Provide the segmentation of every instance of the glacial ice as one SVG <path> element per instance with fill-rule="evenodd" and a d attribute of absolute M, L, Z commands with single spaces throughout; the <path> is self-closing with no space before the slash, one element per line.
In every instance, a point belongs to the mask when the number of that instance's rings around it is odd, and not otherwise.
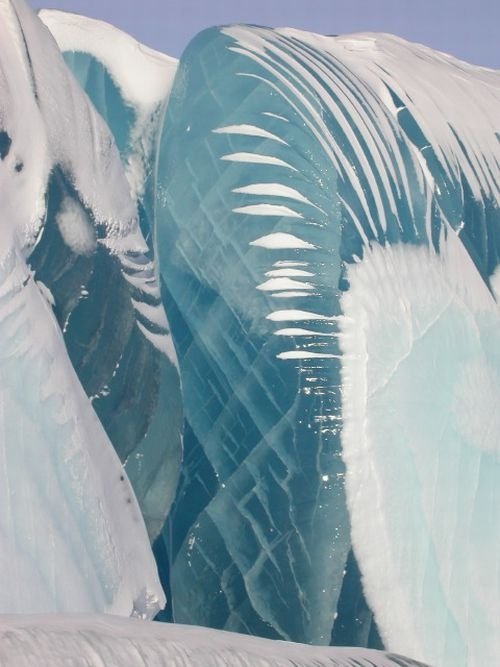
<path fill-rule="evenodd" d="M 158 165 L 158 252 L 167 290 L 166 304 L 179 356 L 186 417 L 185 460 L 177 500 L 169 519 L 170 580 L 174 619 L 303 642 L 378 645 L 377 628 L 385 646 L 441 666 L 493 664 L 500 650 L 498 446 L 498 307 L 496 299 L 499 249 L 500 75 L 388 35 L 364 34 L 333 38 L 284 29 L 233 26 L 201 32 L 183 53 L 166 112 Z"/>
<path fill-rule="evenodd" d="M 165 601 L 138 503 L 114 450 L 75 373 L 52 309 L 54 301 L 51 289 L 25 260 L 41 240 L 46 214 L 46 193 L 54 179 L 62 189 L 61 208 L 54 216 L 71 217 L 76 228 L 68 232 L 74 249 L 86 247 L 94 237 L 108 257 L 131 264 L 137 273 L 147 247 L 138 225 L 137 211 L 115 145 L 106 126 L 68 70 L 53 39 L 23 0 L 0 2 L 0 123 L 8 140 L 0 166 L 0 199 L 2 203 L 2 226 L 0 252 L 0 431 L 1 473 L 0 552 L 0 611 L 9 612 L 106 611 L 121 614 L 154 615 Z M 55 264 L 64 258 L 53 257 Z"/>
<path fill-rule="evenodd" d="M 0 662 L 3 667 L 56 667 L 69 664 L 75 667 L 163 667 L 167 665 L 178 667 L 427 667 L 423 664 L 398 655 L 363 649 L 314 647 L 274 641 L 208 629 L 176 624 L 145 623 L 137 620 L 106 616 L 65 615 L 61 616 L 44 616 L 0 617 Z"/>
<path fill-rule="evenodd" d="M 413 661 L 369 649 L 384 647 L 442 667 L 493 665 L 500 650 L 499 418 L 500 166 L 500 74 L 386 35 L 319 36 L 294 30 L 236 26 L 206 30 L 194 39 L 179 62 L 147 49 L 111 26 L 78 16 L 43 9 L 38 19 L 21 0 L 0 0 L 0 194 L 2 221 L 0 259 L 0 612 L 99 612 L 150 617 L 166 602 L 149 544 L 157 538 L 155 553 L 171 601 L 162 618 L 304 643 L 354 645 L 368 649 L 307 648 L 200 629 L 97 616 L 0 617 L 0 663 L 20 665 L 82 658 L 82 664 L 152 665 L 167 660 L 180 665 L 417 665 Z"/>
<path fill-rule="evenodd" d="M 69 355 L 82 384 L 125 467 L 137 497 L 152 542 L 160 532 L 174 496 L 179 473 L 182 449 L 182 403 L 177 360 L 164 311 L 154 263 L 153 234 L 155 180 L 153 171 L 155 146 L 163 106 L 166 102 L 176 69 L 176 61 L 144 47 L 127 35 L 105 23 L 65 12 L 42 10 L 39 15 L 57 41 L 67 64 L 113 134 L 133 198 L 137 200 L 139 222 L 148 246 L 147 258 L 124 258 L 119 262 L 102 248 L 84 253 L 80 237 L 68 243 L 61 215 L 60 197 L 55 185 L 43 238 L 30 259 L 31 264 L 56 296 L 58 318 L 63 329 Z M 114 290 L 102 289 L 112 278 L 115 282 Z M 74 215 L 67 226 L 75 231 Z"/>

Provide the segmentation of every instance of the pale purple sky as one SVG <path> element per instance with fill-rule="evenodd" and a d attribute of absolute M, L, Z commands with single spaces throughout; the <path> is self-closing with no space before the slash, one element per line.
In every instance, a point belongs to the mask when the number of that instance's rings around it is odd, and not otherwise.
<path fill-rule="evenodd" d="M 35 9 L 45 6 L 79 13 L 108 21 L 128 32 L 144 43 L 173 56 L 179 56 L 190 39 L 204 27 L 239 22 L 271 26 L 291 26 L 328 34 L 337 34 L 361 31 L 377 31 L 390 32 L 410 40 L 423 43 L 474 63 L 500 69 L 500 41 L 498 34 L 500 23 L 500 0 L 402 0 L 45 0 L 28 0 Z"/>

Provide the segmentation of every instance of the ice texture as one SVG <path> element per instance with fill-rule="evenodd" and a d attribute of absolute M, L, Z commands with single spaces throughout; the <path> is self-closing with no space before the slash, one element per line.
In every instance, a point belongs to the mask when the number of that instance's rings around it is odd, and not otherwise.
<path fill-rule="evenodd" d="M 236 41 L 217 29 L 200 34 L 182 56 L 165 117 L 158 168 L 157 241 L 161 270 L 167 286 L 166 305 L 180 361 L 186 418 L 185 459 L 177 500 L 169 522 L 170 582 L 174 620 L 314 644 L 336 643 L 381 646 L 362 592 L 356 561 L 352 553 L 341 456 L 340 353 L 338 337 L 341 226 L 336 175 L 322 143 L 318 145 L 296 110 L 260 79 L 266 72 L 235 51 Z M 240 28 L 250 38 L 259 31 Z"/>
<path fill-rule="evenodd" d="M 30 260 L 38 275 L 55 295 L 57 316 L 63 331 L 70 358 L 84 388 L 125 467 L 137 496 L 152 542 L 160 532 L 174 496 L 179 474 L 182 450 L 182 403 L 177 360 L 161 300 L 161 287 L 157 281 L 153 243 L 154 217 L 154 151 L 162 109 L 167 100 L 177 61 L 140 45 L 128 35 L 103 22 L 64 12 L 43 10 L 39 15 L 55 38 L 71 71 L 113 134 L 133 198 L 137 200 L 139 223 L 148 244 L 148 252 L 142 257 L 116 258 L 95 242 L 95 235 L 88 221 L 77 226 L 79 208 L 59 178 L 51 183 L 47 221 L 42 238 Z"/>
<path fill-rule="evenodd" d="M 423 664 L 397 655 L 370 650 L 351 648 L 322 648 L 279 642 L 197 627 L 143 622 L 109 616 L 60 616 L 0 617 L 0 661 L 3 667 L 54 667 L 70 664 L 74 667 L 161 667 L 168 665 L 179 667 L 427 667 Z"/>
<path fill-rule="evenodd" d="M 155 551 L 172 600 L 164 616 L 183 622 L 308 643 L 384 647 L 442 667 L 482 667 L 495 663 L 500 650 L 499 344 L 500 74 L 386 35 L 362 34 L 333 38 L 286 29 L 233 26 L 203 32 L 188 46 L 179 65 L 102 22 L 44 9 L 38 19 L 21 0 L 0 0 L 0 192 L 2 222 L 0 257 L 0 612 L 105 612 L 149 618 L 166 602 L 148 542 L 161 534 Z M 418 665 L 411 660 L 367 649 L 312 649 L 195 628 L 70 615 L 0 618 L 1 664 L 80 664 L 279 665 Z M 185 456 L 175 503 L 165 526 L 181 464 L 184 402 Z"/>
<path fill-rule="evenodd" d="M 110 263 L 131 266 L 131 271 L 141 275 L 146 244 L 138 224 L 137 208 L 117 150 L 109 130 L 67 68 L 55 41 L 23 0 L 1 1 L 0 6 L 0 129 L 4 138 L 0 174 L 0 200 L 2 204 L 0 259 L 0 445 L 1 466 L 0 503 L 0 611 L 5 612 L 109 612 L 126 615 L 136 613 L 150 618 L 165 602 L 141 513 L 132 489 L 116 453 L 76 375 L 65 346 L 61 329 L 52 310 L 59 298 L 53 282 L 45 284 L 27 261 L 35 246 L 42 244 L 47 213 L 47 192 L 59 187 L 59 208 L 53 211 L 54 225 L 61 224 L 60 242 L 71 246 L 74 262 L 98 247 Z M 57 242 L 53 247 L 52 261 L 65 267 L 66 257 L 56 254 Z"/>
<path fill-rule="evenodd" d="M 465 667 L 495 664 L 500 644 L 498 585 L 499 542 L 498 525 L 500 459 L 499 455 L 500 347 L 500 315 L 497 303 L 454 231 L 440 241 L 439 254 L 424 246 L 399 245 L 382 247 L 374 244 L 361 262 L 350 267 L 348 273 L 350 288 L 341 301 L 346 316 L 342 328 L 344 408 L 343 446 L 348 473 L 346 484 L 356 552 L 361 565 L 367 597 L 371 602 L 387 646 L 421 656 L 434 664 Z"/>
<path fill-rule="evenodd" d="M 362 34 L 334 38 L 285 29 L 233 26 L 201 32 L 182 55 L 166 113 L 158 165 L 158 245 L 161 269 L 168 288 L 166 301 L 185 388 L 186 457 L 168 534 L 174 619 L 304 642 L 373 644 L 378 641 L 372 613 L 385 646 L 444 667 L 493 665 L 500 650 L 499 510 L 498 321 L 500 74 L 388 35 Z"/>

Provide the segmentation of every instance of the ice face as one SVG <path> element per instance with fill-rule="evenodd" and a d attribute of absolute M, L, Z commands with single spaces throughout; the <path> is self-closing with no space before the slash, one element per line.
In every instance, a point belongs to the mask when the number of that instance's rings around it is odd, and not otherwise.
<path fill-rule="evenodd" d="M 77 377 L 66 350 L 61 331 L 52 311 L 53 293 L 25 261 L 36 243 L 43 243 L 47 191 L 58 187 L 60 207 L 52 212 L 61 229 L 59 241 L 67 240 L 76 263 L 98 245 L 102 250 L 100 260 L 128 266 L 143 293 L 143 253 L 148 251 L 139 227 L 136 206 L 115 145 L 107 127 L 70 74 L 53 39 L 22 0 L 0 2 L 0 87 L 0 118 L 3 141 L 0 181 L 2 212 L 0 271 L 0 382 L 2 475 L 0 520 L 2 585 L 0 595 L 0 609 L 4 612 L 97 611 L 131 615 L 135 600 L 149 599 L 146 616 L 154 615 L 165 599 L 158 577 L 140 510 L 123 468 Z M 68 258 L 59 254 L 51 260 L 66 270 Z"/>
<path fill-rule="evenodd" d="M 57 316 L 63 329 L 69 355 L 81 382 L 125 467 L 138 499 L 152 542 L 160 532 L 174 495 L 178 479 L 182 449 L 182 404 L 177 360 L 161 300 L 161 285 L 157 286 L 153 243 L 154 221 L 154 147 L 157 140 L 159 113 L 167 100 L 177 61 L 140 46 L 129 36 L 102 22 L 58 11 L 42 11 L 40 16 L 58 42 L 67 64 L 113 134 L 130 189 L 137 200 L 139 223 L 148 245 L 148 251 L 144 256 L 126 257 L 119 261 L 102 247 L 86 246 L 86 234 L 76 235 L 75 211 L 65 212 L 65 185 L 56 180 L 49 191 L 49 214 L 42 238 L 30 260 L 38 275 L 55 295 Z"/>
<path fill-rule="evenodd" d="M 352 553 L 341 456 L 340 353 L 338 338 L 341 225 L 341 207 L 336 196 L 338 179 L 322 143 L 316 141 L 295 108 L 261 81 L 262 69 L 230 49 L 236 43 L 218 30 L 201 34 L 184 54 L 166 114 L 157 178 L 165 187 L 158 199 L 158 250 L 168 292 L 166 303 L 180 360 L 187 423 L 183 477 L 170 524 L 171 584 L 175 620 L 325 645 L 331 642 L 380 645 L 370 612 L 363 597 L 356 562 Z"/>
<path fill-rule="evenodd" d="M 330 38 L 295 31 L 235 26 L 201 33 L 183 54 L 165 119 L 157 178 L 166 187 L 159 198 L 158 243 L 162 271 L 168 286 L 167 303 L 185 387 L 186 459 L 170 527 L 171 581 L 175 619 L 324 644 L 346 638 L 367 645 L 375 641 L 371 611 L 386 645 L 439 665 L 494 663 L 499 647 L 497 491 L 498 464 L 497 289 L 500 148 L 498 138 L 499 75 L 395 38 L 368 34 Z"/>
<path fill-rule="evenodd" d="M 498 495 L 500 425 L 496 407 L 500 398 L 498 226 L 499 220 L 499 75 L 388 36 L 370 34 L 331 38 L 294 31 L 234 26 L 202 32 L 185 51 L 169 98 L 175 64 L 102 23 L 54 12 L 41 13 L 66 58 L 67 68 L 53 40 L 21 0 L 0 2 L 0 187 L 2 218 L 0 253 L 0 373 L 1 473 L 0 611 L 108 611 L 148 618 L 164 602 L 138 505 L 112 444 L 128 470 L 152 539 L 158 534 L 171 502 L 180 464 L 182 420 L 176 345 L 184 391 L 186 450 L 177 498 L 157 551 L 171 590 L 173 619 L 311 643 L 386 647 L 445 667 L 493 665 L 500 650 Z M 301 664 L 416 664 L 401 657 L 361 650 L 307 652 L 247 639 L 224 642 L 222 634 L 178 628 L 187 645 L 163 644 L 168 629 L 150 626 L 136 634 L 131 625 L 90 620 L 92 661 L 104 650 L 130 657 L 145 650 L 206 666 L 207 644 L 214 664 Z M 33 625 L 28 619 L 8 623 L 8 641 L 66 642 L 70 656 L 80 652 L 81 638 L 69 617 Z"/>
<path fill-rule="evenodd" d="M 421 663 L 400 656 L 376 651 L 348 648 L 320 648 L 266 640 L 208 629 L 188 626 L 154 623 L 143 623 L 130 619 L 79 615 L 68 616 L 0 617 L 0 659 L 3 667 L 51 667 L 69 660 L 72 664 L 99 667 L 103 664 L 124 667 L 148 667 L 164 665 L 175 665 L 179 667 L 392 667 L 427 667 Z"/>
<path fill-rule="evenodd" d="M 500 507 L 497 479 L 500 469 L 498 441 L 500 385 L 498 350 L 500 327 L 498 306 L 456 234 L 441 240 L 439 255 L 427 248 L 404 245 L 390 247 L 372 246 L 361 263 L 349 267 L 350 290 L 341 299 L 345 315 L 341 345 L 345 356 L 342 368 L 345 404 L 343 446 L 348 473 L 347 486 L 354 541 L 364 576 L 365 588 L 388 646 L 446 665 L 486 665 L 495 661 L 499 634 L 497 604 L 499 538 L 496 508 Z"/>

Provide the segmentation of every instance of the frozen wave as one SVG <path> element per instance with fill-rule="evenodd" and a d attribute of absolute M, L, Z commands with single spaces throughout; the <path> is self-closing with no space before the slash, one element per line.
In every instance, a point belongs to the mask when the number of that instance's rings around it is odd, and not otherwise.
<path fill-rule="evenodd" d="M 175 494 L 182 451 L 182 403 L 177 359 L 162 300 L 153 244 L 154 229 L 155 149 L 162 111 L 167 99 L 176 69 L 177 61 L 145 47 L 126 34 L 104 22 L 65 12 L 42 10 L 39 15 L 54 36 L 69 68 L 112 133 L 148 248 L 146 253 L 111 254 L 106 239 L 96 240 L 96 231 L 87 214 L 58 173 L 50 181 L 47 220 L 39 243 L 30 257 L 30 263 L 55 296 L 56 315 L 63 331 L 70 358 L 82 384 L 125 467 L 139 501 L 151 541 L 159 534 Z"/>
<path fill-rule="evenodd" d="M 40 239 L 46 212 L 46 193 L 56 173 L 77 203 L 78 216 L 66 207 L 62 215 L 73 217 L 76 227 L 91 221 L 108 255 L 118 257 L 124 255 L 137 259 L 147 248 L 138 223 L 137 209 L 114 142 L 107 127 L 68 70 L 52 37 L 22 0 L 0 2 L 0 125 L 8 140 L 0 164 L 0 196 L 2 203 L 2 226 L 0 248 L 0 339 L 1 475 L 0 546 L 2 581 L 0 607 L 3 612 L 96 611 L 151 616 L 165 603 L 138 503 L 116 454 L 76 376 L 51 307 L 53 298 L 51 287 L 36 281 L 25 259 Z M 78 234 L 88 242 L 93 234 Z"/>
<path fill-rule="evenodd" d="M 387 645 L 439 664 L 468 667 L 494 664 L 500 648 L 500 620 L 498 557 L 500 550 L 500 532 L 498 524 L 500 461 L 498 406 L 500 402 L 500 314 L 498 306 L 454 231 L 450 230 L 441 240 L 439 255 L 429 248 L 407 246 L 373 247 L 361 263 L 352 265 L 347 273 L 351 289 L 341 298 L 345 317 L 341 323 L 342 371 L 344 394 L 343 456 L 347 466 L 346 484 L 354 544 L 363 572 L 365 590 Z"/>
<path fill-rule="evenodd" d="M 356 632 L 356 642 L 372 644 L 377 625 L 385 645 L 444 666 L 489 664 L 498 653 L 498 478 L 497 302 L 500 243 L 499 134 L 500 74 L 388 35 L 362 34 L 334 38 L 288 29 L 228 26 L 200 33 L 184 53 L 166 114 L 158 164 L 160 181 L 166 185 L 159 202 L 158 247 L 170 297 L 174 337 L 180 341 L 180 365 L 186 390 L 187 448 L 190 452 L 171 523 L 171 578 L 175 618 L 326 644 Z M 308 279 L 271 273 L 281 266 L 304 266 Z"/>

